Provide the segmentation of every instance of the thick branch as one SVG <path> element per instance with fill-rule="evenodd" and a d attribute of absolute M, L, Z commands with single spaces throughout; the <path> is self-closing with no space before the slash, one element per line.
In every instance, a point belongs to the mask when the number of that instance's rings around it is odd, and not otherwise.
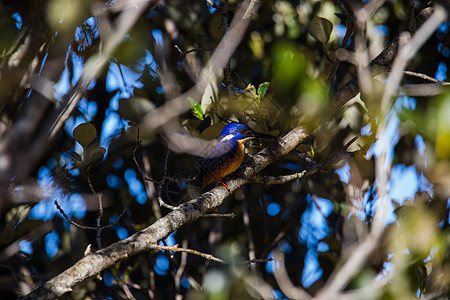
<path fill-rule="evenodd" d="M 52 299 L 60 296 L 72 290 L 74 286 L 85 280 L 98 274 L 103 270 L 124 259 L 141 252 L 152 250 L 159 241 L 164 239 L 174 231 L 182 226 L 199 218 L 220 206 L 229 193 L 223 186 L 219 186 L 211 191 L 204 194 L 199 197 L 181 205 L 177 208 L 145 229 L 136 233 L 128 238 L 115 243 L 94 253 L 89 253 L 68 269 L 45 283 L 40 287 L 25 297 L 23 299 Z M 226 181 L 232 193 L 247 182 L 246 178 L 250 178 L 254 176 L 268 165 L 277 160 L 291 151 L 301 142 L 305 140 L 307 136 L 301 127 L 296 127 L 277 142 L 264 149 L 254 156 L 254 162 L 245 171 L 245 177 Z"/>

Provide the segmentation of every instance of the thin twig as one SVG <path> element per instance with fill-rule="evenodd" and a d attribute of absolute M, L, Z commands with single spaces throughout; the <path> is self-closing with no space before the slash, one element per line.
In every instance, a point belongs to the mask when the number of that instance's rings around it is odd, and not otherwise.
<path fill-rule="evenodd" d="M 232 213 L 227 213 L 229 214 L 206 214 L 202 217 L 211 217 L 226 218 L 230 218 L 232 219 L 236 217 L 236 214 Z"/>
<path fill-rule="evenodd" d="M 158 190 L 158 201 L 161 207 L 164 207 L 169 209 L 172 210 L 176 209 L 176 207 L 166 204 L 163 200 L 161 196 L 164 183 L 167 179 L 168 165 L 168 160 L 170 152 L 170 145 L 168 141 L 166 140 L 164 136 L 163 135 L 164 140 L 165 140 L 168 147 L 168 150 L 165 157 L 164 164 L 164 171 L 162 179 L 159 184 L 158 187 L 157 192 Z"/>
<path fill-rule="evenodd" d="M 220 9 L 220 7 L 210 0 L 206 0 L 208 4 L 210 4 L 213 8 L 218 9 Z"/>
<path fill-rule="evenodd" d="M 436 83 L 438 83 L 443 86 L 446 85 L 450 85 L 450 82 L 441 81 L 427 75 L 420 73 L 409 71 L 404 71 L 404 74 L 407 75 L 416 77 Z"/>
<path fill-rule="evenodd" d="M 344 5 L 339 2 L 339 4 L 341 8 L 344 12 L 346 20 L 346 32 L 340 47 L 341 49 L 345 49 L 352 33 L 353 32 L 354 24 L 354 18 L 352 14 L 351 16 L 349 11 Z M 327 77 L 327 82 L 331 83 L 333 81 L 340 64 L 340 59 L 336 58 L 331 71 L 328 78 Z"/>
<path fill-rule="evenodd" d="M 70 224 L 75 226 L 81 229 L 86 230 L 97 230 L 97 227 L 94 227 L 81 225 L 77 223 L 72 220 L 71 220 L 58 203 L 56 199 L 54 202 L 54 203 L 59 211 Z"/>
<path fill-rule="evenodd" d="M 259 183 L 267 185 L 278 184 L 283 184 L 291 181 L 300 179 L 306 176 L 308 176 L 318 172 L 328 165 L 336 163 L 354 154 L 351 152 L 347 152 L 343 151 L 334 155 L 334 156 L 327 160 L 319 163 L 313 163 L 306 169 L 300 172 L 288 175 L 274 176 L 258 176 L 251 179 L 252 183 L 253 182 Z"/>
<path fill-rule="evenodd" d="M 151 199 L 152 203 L 152 209 L 155 216 L 158 219 L 162 217 L 160 209 L 157 203 L 150 190 L 150 187 L 154 190 L 154 186 L 150 186 L 150 185 L 151 184 L 158 183 L 158 182 L 147 176 L 146 173 L 151 173 L 143 170 L 138 162 L 137 158 L 136 153 L 140 146 L 142 141 L 140 139 L 140 129 L 138 125 L 133 122 L 130 122 L 129 125 L 135 127 L 137 130 L 137 136 L 136 138 L 137 142 L 135 147 L 133 150 L 132 154 L 133 160 L 136 166 L 144 181 L 144 185 L 148 200 L 149 199 Z M 144 168 L 147 170 L 146 165 L 144 160 L 143 158 Z M 145 181 L 149 181 L 150 182 L 145 182 Z"/>
<path fill-rule="evenodd" d="M 173 246 L 165 246 L 155 245 L 151 247 L 152 249 L 157 250 L 163 250 L 175 252 L 184 252 L 202 257 L 208 260 L 215 261 L 215 262 L 224 263 L 224 261 L 223 260 L 213 256 L 213 255 L 200 252 L 195 250 L 183 248 L 178 247 L 178 244 L 177 244 Z"/>
<path fill-rule="evenodd" d="M 109 228 L 115 225 L 120 218 L 124 215 L 127 210 L 127 208 L 124 208 L 122 212 L 116 219 L 115 221 L 114 219 L 114 222 L 104 226 L 102 226 L 102 230 L 103 229 Z"/>
<path fill-rule="evenodd" d="M 103 206 L 102 193 L 97 193 L 94 188 L 90 179 L 90 178 L 89 174 L 87 177 L 88 184 L 92 193 L 96 196 L 98 200 L 99 210 L 99 214 L 96 219 L 97 225 L 97 235 L 96 237 L 98 249 L 102 249 L 101 242 L 101 230 L 102 232 L 101 220 L 103 216 L 104 211 L 103 210 Z"/>
<path fill-rule="evenodd" d="M 176 300 L 180 300 L 184 297 L 183 296 L 181 292 L 181 278 L 184 272 L 187 262 L 187 252 L 182 252 L 181 255 L 181 261 L 179 266 L 176 271 L 174 278 L 176 290 Z M 187 248 L 188 246 L 188 240 L 185 238 L 183 241 L 183 248 Z"/>
<path fill-rule="evenodd" d="M 184 56 L 190 53 L 200 51 L 213 51 L 213 49 L 211 48 L 196 48 L 185 51 L 182 51 L 180 47 L 177 45 L 175 45 L 174 48 L 176 48 L 179 52 L 180 56 Z"/>
<path fill-rule="evenodd" d="M 139 172 L 144 179 L 146 178 L 145 174 L 138 162 L 136 157 L 136 153 L 139 148 L 141 144 L 140 135 L 140 130 L 139 126 L 134 126 L 137 130 L 137 140 L 136 145 L 133 150 L 132 154 L 133 160 Z M 147 180 L 151 180 L 153 179 L 147 178 Z"/>
<path fill-rule="evenodd" d="M 70 224 L 80 228 L 80 229 L 87 230 L 96 230 L 99 228 L 97 227 L 81 225 L 77 223 L 68 217 L 68 216 L 64 211 L 57 201 L 56 199 L 54 202 L 54 203 L 58 210 Z M 102 230 L 105 229 L 109 228 L 115 225 L 117 222 L 124 214 L 127 210 L 125 207 L 124 209 L 120 215 L 118 216 L 114 222 L 107 225 L 101 227 Z"/>
<path fill-rule="evenodd" d="M 345 49 L 348 42 L 353 31 L 354 23 L 350 21 L 347 27 L 346 33 L 343 39 L 341 46 L 342 49 Z M 327 80 L 330 84 L 333 81 L 340 64 L 340 60 L 336 58 L 336 60 L 331 71 L 329 76 Z"/>
<path fill-rule="evenodd" d="M 277 261 L 281 260 L 279 258 L 271 257 L 270 258 L 258 259 L 254 259 L 242 262 L 244 264 L 249 264 L 260 263 L 264 263 L 273 261 Z"/>

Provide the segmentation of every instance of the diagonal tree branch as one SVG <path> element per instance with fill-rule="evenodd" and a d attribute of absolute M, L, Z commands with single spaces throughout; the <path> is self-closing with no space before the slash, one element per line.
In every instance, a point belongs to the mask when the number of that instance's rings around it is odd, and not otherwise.
<path fill-rule="evenodd" d="M 142 252 L 152 250 L 159 241 L 164 239 L 180 227 L 197 219 L 220 206 L 228 195 L 248 182 L 247 178 L 253 177 L 271 163 L 279 159 L 291 151 L 301 142 L 305 140 L 307 136 L 302 127 L 296 127 L 275 143 L 267 147 L 254 156 L 254 162 L 244 170 L 244 177 L 226 181 L 231 191 L 226 190 L 223 186 L 219 186 L 195 199 L 183 204 L 145 229 L 136 233 L 128 238 L 115 243 L 94 253 L 89 253 L 67 270 L 46 282 L 42 286 L 22 299 L 52 299 L 72 290 L 74 286 L 85 280 L 98 274 L 103 270 L 124 259 Z"/>

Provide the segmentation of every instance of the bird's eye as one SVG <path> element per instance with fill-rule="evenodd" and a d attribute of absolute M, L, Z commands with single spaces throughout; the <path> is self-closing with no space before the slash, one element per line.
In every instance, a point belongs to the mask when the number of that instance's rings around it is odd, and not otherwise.
<path fill-rule="evenodd" d="M 239 131 L 240 133 L 246 135 L 244 134 L 249 134 L 251 131 L 247 129 L 240 129 Z"/>

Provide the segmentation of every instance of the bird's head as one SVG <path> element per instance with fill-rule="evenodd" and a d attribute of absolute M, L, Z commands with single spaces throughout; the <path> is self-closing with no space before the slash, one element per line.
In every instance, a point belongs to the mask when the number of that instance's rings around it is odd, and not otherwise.
<path fill-rule="evenodd" d="M 267 134 L 256 132 L 247 127 L 246 125 L 234 123 L 230 123 L 232 124 L 227 124 L 223 129 L 219 138 L 220 141 L 232 140 L 235 141 L 245 141 L 252 138 L 275 138 L 275 137 Z"/>

